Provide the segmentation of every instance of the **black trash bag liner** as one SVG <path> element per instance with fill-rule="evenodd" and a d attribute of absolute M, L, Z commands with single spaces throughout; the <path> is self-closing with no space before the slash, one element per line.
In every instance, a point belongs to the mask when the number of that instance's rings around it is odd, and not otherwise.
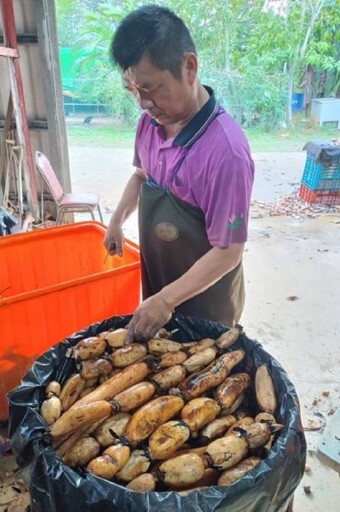
<path fill-rule="evenodd" d="M 242 335 L 232 348 L 243 348 L 247 351 L 245 360 L 237 366 L 236 372 L 246 370 L 253 378 L 256 368 L 263 363 L 267 363 L 274 379 L 279 406 L 276 416 L 277 421 L 285 425 L 268 456 L 248 474 L 228 487 L 211 487 L 180 494 L 174 491 L 138 493 L 112 482 L 94 476 L 81 469 L 75 470 L 63 464 L 47 441 L 47 427 L 38 412 L 44 396 L 44 388 L 51 379 L 63 382 L 76 369 L 74 360 L 65 358 L 66 350 L 82 339 L 106 330 L 125 327 L 132 316 L 119 316 L 94 324 L 59 343 L 38 358 L 19 386 L 9 394 L 9 433 L 12 448 L 29 489 L 32 500 L 32 512 L 73 512 L 82 511 L 119 512 L 173 512 L 178 509 L 187 512 L 210 512 L 214 511 L 243 512 L 285 512 L 303 475 L 306 455 L 306 444 L 300 417 L 298 398 L 293 385 L 279 363 L 265 351 L 259 343 Z M 210 337 L 215 339 L 229 329 L 223 325 L 210 321 L 177 315 L 165 326 L 169 330 L 179 329 L 171 337 L 179 341 L 190 341 Z"/>

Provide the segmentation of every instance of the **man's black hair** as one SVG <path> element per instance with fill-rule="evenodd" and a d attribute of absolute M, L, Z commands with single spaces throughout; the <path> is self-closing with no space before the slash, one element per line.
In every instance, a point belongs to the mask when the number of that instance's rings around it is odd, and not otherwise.
<path fill-rule="evenodd" d="M 140 7 L 125 17 L 120 23 L 114 35 L 110 48 L 110 55 L 112 59 L 123 71 L 139 63 L 143 56 L 147 56 L 155 67 L 161 70 L 169 70 L 175 78 L 181 79 L 181 68 L 184 55 L 189 52 L 196 53 L 195 45 L 184 22 L 169 9 L 152 4 Z"/>

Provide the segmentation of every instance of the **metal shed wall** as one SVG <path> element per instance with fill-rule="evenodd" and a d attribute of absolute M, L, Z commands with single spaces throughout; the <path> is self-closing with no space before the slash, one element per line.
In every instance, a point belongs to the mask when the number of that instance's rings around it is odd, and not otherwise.
<path fill-rule="evenodd" d="M 33 159 L 36 150 L 40 150 L 47 155 L 65 191 L 71 191 L 71 187 L 66 130 L 64 115 L 59 62 L 55 10 L 54 0 L 0 0 L 0 2 L 13 2 L 14 13 L 19 55 L 19 63 L 22 79 Z M 2 142 L 4 121 L 6 115 L 10 89 L 10 79 L 7 58 L 0 57 L 0 143 Z M 0 10 L 0 45 L 4 46 L 3 37 L 3 21 Z M 41 182 L 36 172 L 37 190 L 41 191 Z"/>

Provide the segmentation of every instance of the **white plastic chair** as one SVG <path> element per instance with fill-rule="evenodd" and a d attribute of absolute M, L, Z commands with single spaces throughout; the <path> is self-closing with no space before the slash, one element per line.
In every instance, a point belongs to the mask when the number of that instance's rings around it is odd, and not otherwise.
<path fill-rule="evenodd" d="M 99 203 L 100 195 L 93 193 L 64 193 L 64 192 L 50 163 L 46 155 L 36 150 L 36 165 L 40 174 L 50 191 L 57 207 L 57 213 L 56 224 L 63 224 L 64 216 L 67 211 L 80 212 L 85 211 L 89 211 L 94 221 L 95 219 L 94 211 L 97 210 L 101 221 L 103 224 L 103 218 Z"/>

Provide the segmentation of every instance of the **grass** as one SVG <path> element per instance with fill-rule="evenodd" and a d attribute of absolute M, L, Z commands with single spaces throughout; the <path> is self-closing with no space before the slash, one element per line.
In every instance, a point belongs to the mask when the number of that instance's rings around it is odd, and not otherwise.
<path fill-rule="evenodd" d="M 340 131 L 334 128 L 323 127 L 321 128 L 315 128 L 308 126 L 308 122 L 303 124 L 299 123 L 289 129 L 268 133 L 258 130 L 247 130 L 246 134 L 250 144 L 252 152 L 290 152 L 301 151 L 306 143 L 311 140 L 320 139 L 330 140 L 339 138 Z"/>
<path fill-rule="evenodd" d="M 294 122 L 294 126 L 289 129 L 283 129 L 279 131 L 271 132 L 266 132 L 262 131 L 258 128 L 252 128 L 245 130 L 245 132 L 250 144 L 252 152 L 290 152 L 301 151 L 306 142 L 315 139 L 335 139 L 339 138 L 340 131 L 338 129 L 329 127 L 316 128 L 310 126 L 308 121 L 305 122 L 301 117 L 297 117 Z M 119 148 L 132 148 L 134 144 L 134 128 L 123 128 L 115 126 L 111 124 L 100 125 L 100 118 L 89 124 L 67 125 L 68 142 L 70 146 L 80 146 L 84 147 L 89 146 Z"/>
<path fill-rule="evenodd" d="M 68 144 L 71 146 L 77 146 L 86 147 L 90 146 L 118 148 L 132 148 L 134 144 L 134 140 L 135 128 L 118 128 L 112 125 L 99 126 L 90 124 L 81 126 L 75 125 L 67 126 L 67 130 Z"/>

